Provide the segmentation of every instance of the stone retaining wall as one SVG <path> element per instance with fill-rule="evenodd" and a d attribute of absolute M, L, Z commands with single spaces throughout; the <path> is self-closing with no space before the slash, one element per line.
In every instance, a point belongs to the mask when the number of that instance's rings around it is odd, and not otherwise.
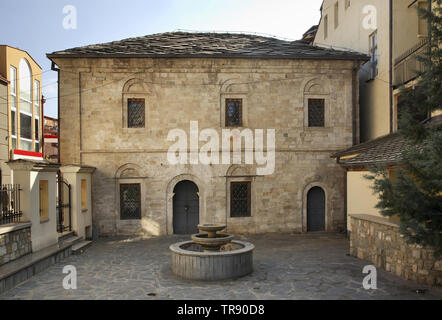
<path fill-rule="evenodd" d="M 2 265 L 19 258 L 23 256 L 32 252 L 31 231 L 31 224 L 16 224 L 18 225 L 0 226 L 0 265 Z"/>
<path fill-rule="evenodd" d="M 423 284 L 434 285 L 442 285 L 442 260 L 436 260 L 433 255 L 433 250 L 416 245 L 407 244 L 405 240 L 398 230 L 399 226 L 385 218 L 368 215 L 350 215 L 351 224 L 350 243 L 350 254 L 355 257 L 372 262 L 376 266 L 384 269 L 406 279 L 416 281 Z"/>

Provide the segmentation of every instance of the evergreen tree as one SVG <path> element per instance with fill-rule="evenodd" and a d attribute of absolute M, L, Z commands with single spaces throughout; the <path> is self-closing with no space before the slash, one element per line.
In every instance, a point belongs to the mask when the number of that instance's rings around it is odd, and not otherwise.
<path fill-rule="evenodd" d="M 390 175 L 385 167 L 377 167 L 370 170 L 373 174 L 366 177 L 374 181 L 374 190 L 379 194 L 379 201 L 377 207 L 385 217 L 396 215 L 400 218 L 400 233 L 404 235 L 407 242 L 433 248 L 437 258 L 442 256 L 442 125 L 422 120 L 433 112 L 442 109 L 442 11 L 441 6 L 442 0 L 433 0 L 433 7 L 431 11 L 419 9 L 419 14 L 429 20 L 429 39 L 428 50 L 417 59 L 425 66 L 424 71 L 418 73 L 419 78 L 413 89 L 402 87 L 400 101 L 402 110 L 399 121 L 400 128 L 399 132 L 409 143 L 409 147 L 402 151 L 402 159 L 394 171 Z"/>

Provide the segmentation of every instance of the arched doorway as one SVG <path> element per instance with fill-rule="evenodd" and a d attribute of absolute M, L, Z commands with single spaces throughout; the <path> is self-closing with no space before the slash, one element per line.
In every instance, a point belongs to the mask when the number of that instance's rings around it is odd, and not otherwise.
<path fill-rule="evenodd" d="M 325 231 L 325 194 L 324 190 L 320 187 L 314 187 L 309 190 L 307 197 L 307 232 L 318 231 Z"/>
<path fill-rule="evenodd" d="M 196 184 L 189 180 L 185 180 L 176 184 L 174 189 L 173 204 L 173 226 L 174 234 L 187 234 L 198 233 L 197 226 L 199 222 L 199 203 L 198 188 Z"/>

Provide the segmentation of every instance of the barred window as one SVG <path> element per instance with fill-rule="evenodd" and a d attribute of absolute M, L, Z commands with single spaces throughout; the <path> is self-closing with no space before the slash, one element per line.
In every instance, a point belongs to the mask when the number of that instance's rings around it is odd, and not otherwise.
<path fill-rule="evenodd" d="M 231 206 L 231 211 L 230 213 L 231 217 L 251 217 L 251 182 L 231 182 L 231 200 L 230 198 Z"/>
<path fill-rule="evenodd" d="M 242 99 L 226 99 L 226 112 L 225 123 L 226 127 L 238 127 L 242 126 Z"/>
<path fill-rule="evenodd" d="M 120 220 L 128 220 L 141 219 L 141 199 L 140 184 L 120 184 Z"/>
<path fill-rule="evenodd" d="M 143 99 L 128 99 L 128 128 L 144 128 L 145 126 L 145 100 Z"/>
<path fill-rule="evenodd" d="M 324 110 L 325 100 L 323 99 L 308 99 L 308 126 L 311 127 L 324 127 Z"/>

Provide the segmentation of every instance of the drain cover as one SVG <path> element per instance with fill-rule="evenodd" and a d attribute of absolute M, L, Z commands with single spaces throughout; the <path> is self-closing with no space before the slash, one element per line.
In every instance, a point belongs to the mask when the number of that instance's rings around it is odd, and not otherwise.
<path fill-rule="evenodd" d="M 157 294 L 155 293 L 149 293 L 146 295 L 151 296 L 157 296 Z"/>
<path fill-rule="evenodd" d="M 415 292 L 417 294 L 425 294 L 427 290 L 425 289 L 416 289 L 412 291 Z"/>

